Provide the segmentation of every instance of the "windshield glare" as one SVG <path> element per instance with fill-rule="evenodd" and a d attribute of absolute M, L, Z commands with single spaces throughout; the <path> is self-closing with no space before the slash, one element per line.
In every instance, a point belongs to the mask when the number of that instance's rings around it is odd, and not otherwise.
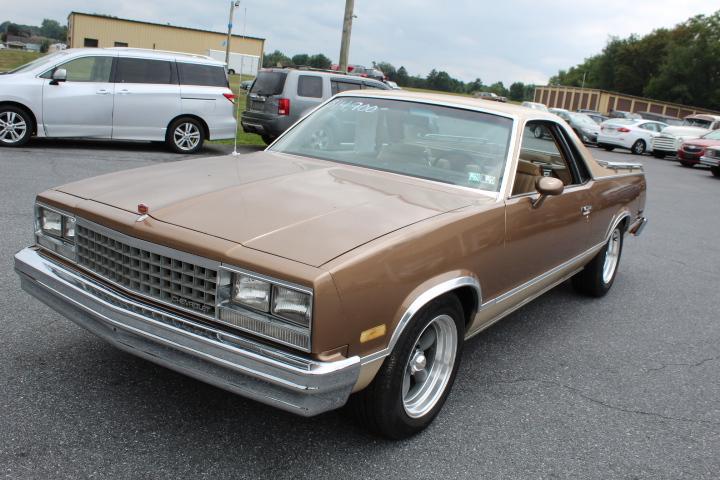
<path fill-rule="evenodd" d="M 720 130 L 715 130 L 703 136 L 702 138 L 712 140 L 720 140 Z"/>
<path fill-rule="evenodd" d="M 331 101 L 293 128 L 273 145 L 270 150 L 381 170 L 482 190 L 499 191 L 508 152 L 513 123 L 513 119 L 487 113 L 404 101 L 355 97 L 340 97 Z"/>

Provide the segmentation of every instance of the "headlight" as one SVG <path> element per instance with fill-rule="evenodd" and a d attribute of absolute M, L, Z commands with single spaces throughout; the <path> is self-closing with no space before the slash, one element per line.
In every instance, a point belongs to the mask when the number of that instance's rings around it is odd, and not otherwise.
<path fill-rule="evenodd" d="M 303 326 L 310 326 L 310 321 L 312 300 L 311 296 L 306 293 L 301 292 L 280 286 L 273 286 L 272 314 Z"/>
<path fill-rule="evenodd" d="M 232 302 L 247 306 L 251 308 L 265 312 L 269 312 L 271 287 L 270 283 L 242 274 L 236 274 L 233 286 L 232 297 Z"/>
<path fill-rule="evenodd" d="M 62 216 L 60 213 L 44 208 L 40 208 L 40 223 L 42 232 L 57 237 L 61 237 L 63 229 L 62 226 Z"/>
<path fill-rule="evenodd" d="M 309 288 L 259 274 L 230 267 L 221 269 L 218 283 L 219 304 L 217 321 L 236 328 L 307 352 L 311 351 L 311 332 L 313 301 L 313 292 Z"/>
<path fill-rule="evenodd" d="M 43 247 L 69 259 L 75 259 L 76 254 L 75 247 L 75 230 L 76 220 L 74 216 L 57 209 L 40 205 L 36 205 L 35 230 L 35 236 L 37 244 Z"/>

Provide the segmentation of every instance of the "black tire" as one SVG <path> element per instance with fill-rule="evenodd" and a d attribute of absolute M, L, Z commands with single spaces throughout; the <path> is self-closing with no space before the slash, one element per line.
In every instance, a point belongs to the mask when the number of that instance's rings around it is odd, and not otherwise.
<path fill-rule="evenodd" d="M 172 122 L 167 131 L 166 138 L 166 143 L 170 149 L 176 153 L 187 154 L 193 154 L 198 152 L 202 149 L 205 138 L 205 133 L 204 126 L 197 119 L 189 117 L 182 117 Z"/>
<path fill-rule="evenodd" d="M 229 75 L 235 75 L 235 70 L 233 69 L 229 69 L 228 72 Z"/>
<path fill-rule="evenodd" d="M 386 359 L 371 384 L 363 390 L 353 395 L 350 399 L 349 407 L 361 426 L 390 439 L 404 439 L 420 432 L 430 424 L 441 409 L 451 389 L 460 363 L 465 329 L 463 309 L 456 295 L 449 294 L 439 298 L 418 312 L 398 341 L 390 355 Z M 457 338 L 454 361 L 445 385 L 432 405 L 422 416 L 414 417 L 408 415 L 403 399 L 403 381 L 409 368 L 411 359 L 415 358 L 421 336 L 425 334 L 430 324 L 446 316 L 451 317 L 452 323 L 445 317 L 445 325 L 451 324 L 456 330 Z"/>
<path fill-rule="evenodd" d="M 601 145 L 601 147 L 607 151 L 612 151 L 616 148 L 615 147 L 608 145 Z"/>
<path fill-rule="evenodd" d="M 26 145 L 32 136 L 35 127 L 31 116 L 23 109 L 12 106 L 2 106 L 0 109 L 0 121 L 4 122 L 0 130 L 0 146 L 5 147 L 20 147 Z"/>
<path fill-rule="evenodd" d="M 535 137 L 536 138 L 542 138 L 544 133 L 542 127 L 538 126 L 536 126 L 533 130 L 533 134 Z"/>
<path fill-rule="evenodd" d="M 664 159 L 666 155 L 665 153 L 659 152 L 654 152 L 652 153 L 653 157 L 660 159 Z"/>
<path fill-rule="evenodd" d="M 261 135 L 262 141 L 268 145 L 270 145 L 275 139 L 276 138 L 269 136 L 271 135 Z"/>
<path fill-rule="evenodd" d="M 694 166 L 694 164 L 689 162 L 681 161 L 680 160 L 681 165 L 686 168 L 693 168 Z"/>
<path fill-rule="evenodd" d="M 720 177 L 720 167 L 711 167 L 710 169 L 713 176 L 716 177 Z"/>
<path fill-rule="evenodd" d="M 585 266 L 583 270 L 575 275 L 572 279 L 573 286 L 578 293 L 594 297 L 602 297 L 609 291 L 613 284 L 619 267 L 624 239 L 624 226 L 621 224 L 616 227 L 611 234 L 610 239 L 600 252 Z M 605 275 L 605 271 L 606 259 L 610 253 L 615 239 L 617 239 L 617 257 L 611 275 Z"/>
<path fill-rule="evenodd" d="M 646 145 L 645 141 L 640 139 L 641 140 L 638 140 L 632 145 L 631 150 L 632 154 L 638 155 L 642 155 L 645 153 L 646 149 Z"/>

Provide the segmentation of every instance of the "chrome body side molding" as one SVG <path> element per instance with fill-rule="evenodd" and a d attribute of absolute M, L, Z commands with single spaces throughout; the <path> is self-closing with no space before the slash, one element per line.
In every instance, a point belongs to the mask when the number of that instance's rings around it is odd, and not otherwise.
<path fill-rule="evenodd" d="M 643 164 L 636 162 L 618 162 L 603 160 L 596 159 L 597 163 L 606 168 L 611 169 L 616 171 L 623 170 L 643 170 Z"/>
<path fill-rule="evenodd" d="M 385 357 L 390 354 L 402 334 L 409 324 L 416 313 L 433 300 L 448 292 L 464 287 L 470 287 L 474 289 L 477 297 L 477 304 L 480 305 L 482 300 L 480 283 L 476 278 L 469 276 L 462 276 L 438 284 L 425 291 L 415 299 L 405 311 L 393 332 L 387 347 L 383 349 L 363 357 L 359 361 L 364 365 L 374 361 Z"/>

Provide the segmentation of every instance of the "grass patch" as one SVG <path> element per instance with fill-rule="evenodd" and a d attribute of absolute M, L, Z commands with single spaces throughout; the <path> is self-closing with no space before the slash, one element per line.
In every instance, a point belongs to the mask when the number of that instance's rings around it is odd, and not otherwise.
<path fill-rule="evenodd" d="M 19 50 L 5 49 L 0 51 L 0 72 L 8 71 L 32 61 L 44 55 L 43 53 Z"/>
<path fill-rule="evenodd" d="M 236 96 L 236 109 L 240 117 L 246 108 L 247 92 L 240 88 L 240 82 L 254 78 L 253 76 L 247 75 L 239 76 L 241 75 L 229 75 L 230 88 Z M 238 125 L 237 138 L 237 145 L 248 145 L 265 146 L 266 144 L 259 135 L 242 131 L 242 127 Z M 234 144 L 233 138 L 221 140 L 212 141 L 209 143 L 218 144 Z"/>

